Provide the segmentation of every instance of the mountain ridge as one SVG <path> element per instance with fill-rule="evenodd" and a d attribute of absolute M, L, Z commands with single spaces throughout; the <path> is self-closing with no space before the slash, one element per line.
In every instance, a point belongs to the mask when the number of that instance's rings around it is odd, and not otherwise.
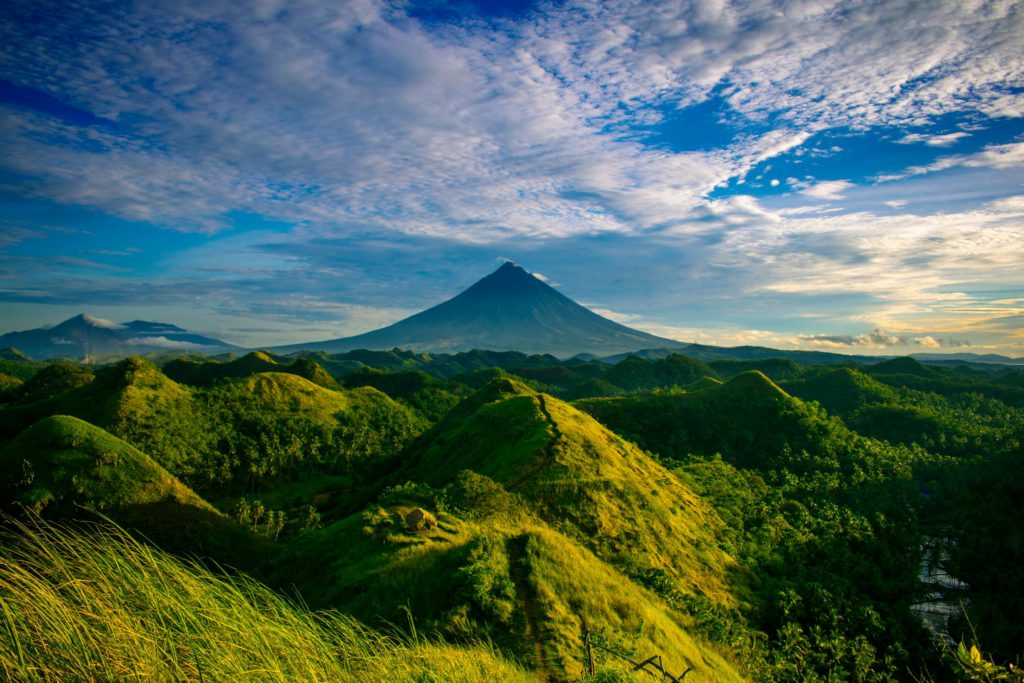
<path fill-rule="evenodd" d="M 184 351 L 198 351 L 206 353 L 219 353 L 238 348 L 223 341 L 190 332 L 173 324 L 138 320 L 120 323 L 83 313 L 52 326 L 12 332 L 0 335 L 0 348 L 13 348 L 32 358 L 43 359 L 115 355 L 126 356 L 149 352 Z"/>

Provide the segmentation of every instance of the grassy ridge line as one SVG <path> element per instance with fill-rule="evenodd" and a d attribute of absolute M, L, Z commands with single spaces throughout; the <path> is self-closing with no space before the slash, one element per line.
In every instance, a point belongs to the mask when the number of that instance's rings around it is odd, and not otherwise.
<path fill-rule="evenodd" d="M 403 642 L 369 630 L 344 615 L 303 610 L 251 579 L 222 577 L 195 564 L 184 562 L 136 541 L 115 526 L 96 525 L 85 534 L 37 520 L 22 523 L 9 519 L 0 544 L 0 669 L 7 680 L 166 680 L 351 681 L 524 681 L 537 680 L 484 647 L 463 648 L 431 642 Z"/>

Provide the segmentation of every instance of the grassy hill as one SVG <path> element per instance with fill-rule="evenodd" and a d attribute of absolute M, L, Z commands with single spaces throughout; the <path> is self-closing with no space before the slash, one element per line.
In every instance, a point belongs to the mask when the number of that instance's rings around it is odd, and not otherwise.
<path fill-rule="evenodd" d="M 0 435 L 10 438 L 47 415 L 68 414 L 98 425 L 151 455 L 162 465 L 199 488 L 247 484 L 251 486 L 267 477 L 326 468 L 346 472 L 356 465 L 388 460 L 427 425 L 424 419 L 371 387 L 334 391 L 294 374 L 275 372 L 225 380 L 210 388 L 193 388 L 176 383 L 147 361 L 133 357 L 98 370 L 93 381 L 48 398 L 0 410 Z"/>
<path fill-rule="evenodd" d="M 398 476 L 442 487 L 464 469 L 486 476 L 529 501 L 538 516 L 568 533 L 605 560 L 623 562 L 630 558 L 668 572 L 685 592 L 702 594 L 724 601 L 729 600 L 723 577 L 730 559 L 715 547 L 714 532 L 720 522 L 711 510 L 667 471 L 634 446 L 568 404 L 508 379 L 497 380 L 467 399 L 411 447 L 407 464 Z"/>
<path fill-rule="evenodd" d="M 239 358 L 225 362 L 187 358 L 173 360 L 163 365 L 163 372 L 170 378 L 178 382 L 194 386 L 209 386 L 220 380 L 227 378 L 243 378 L 254 374 L 268 372 L 280 372 L 292 374 L 305 378 L 318 385 L 330 388 L 337 388 L 338 384 L 332 376 L 312 358 L 297 358 L 290 361 L 263 351 L 256 351 Z"/>
<path fill-rule="evenodd" d="M 296 539 L 279 565 L 278 580 L 296 585 L 312 605 L 338 607 L 372 623 L 397 620 L 406 606 L 427 625 L 454 639 L 487 638 L 560 681 L 581 675 L 580 632 L 584 623 L 608 645 L 638 655 L 660 653 L 678 674 L 691 665 L 707 680 L 739 680 L 739 674 L 716 649 L 695 635 L 693 618 L 673 608 L 640 578 L 675 596 L 695 596 L 726 607 L 736 602 L 727 576 L 735 564 L 718 546 L 716 535 L 722 524 L 712 510 L 674 476 L 636 448 L 564 402 L 536 392 L 512 378 L 498 378 L 465 399 L 407 450 L 404 466 L 390 479 L 398 484 L 387 490 L 377 503 L 322 530 Z M 412 530 L 405 520 L 417 508 L 426 510 L 437 523 L 429 529 Z"/>
<path fill-rule="evenodd" d="M 767 469 L 783 464 L 795 465 L 792 455 L 805 451 L 821 456 L 831 456 L 843 448 L 852 435 L 838 422 L 828 417 L 821 409 L 792 397 L 757 370 L 738 374 L 726 383 L 691 393 L 668 395 L 644 395 L 580 400 L 573 404 L 625 437 L 667 458 L 682 459 L 689 454 L 709 456 L 719 453 L 726 459 L 740 466 Z"/>
<path fill-rule="evenodd" d="M 19 388 L 8 396 L 8 403 L 26 404 L 52 397 L 87 384 L 94 379 L 93 372 L 88 368 L 68 363 L 54 363 L 44 367 L 24 381 Z"/>
<path fill-rule="evenodd" d="M 866 405 L 892 402 L 898 399 L 898 392 L 867 374 L 850 368 L 820 368 L 808 373 L 801 379 L 782 384 L 788 392 L 806 401 L 815 400 L 830 413 L 845 416 Z"/>
<path fill-rule="evenodd" d="M 144 453 L 98 427 L 73 417 L 60 415 L 46 418 L 26 430 L 0 451 L 0 480 L 7 482 L 2 495 L 6 505 L 16 504 L 38 514 L 53 518 L 92 518 L 92 511 L 98 511 L 130 529 L 139 531 L 168 549 L 212 558 L 236 566 L 254 566 L 270 556 L 274 551 L 265 540 L 256 537 L 223 515 Z"/>
<path fill-rule="evenodd" d="M 8 482 L 9 498 L 37 512 L 53 507 L 71 512 L 79 505 L 102 511 L 170 499 L 179 504 L 212 511 L 210 506 L 145 454 L 99 428 L 71 416 L 53 416 L 44 419 L 23 432 L 0 452 L 0 479 Z"/>
<path fill-rule="evenodd" d="M 6 629 L 0 640 L 0 671 L 7 680 L 166 680 L 353 681 L 529 681 L 537 679 L 485 647 L 458 647 L 415 638 L 386 637 L 340 614 L 308 612 L 251 580 L 212 572 L 196 564 L 179 560 L 137 542 L 116 528 L 96 527 L 83 533 L 36 522 L 4 533 L 0 548 L 0 593 L 3 597 Z"/>
<path fill-rule="evenodd" d="M 334 606 L 372 625 L 401 621 L 410 609 L 423 629 L 435 629 L 452 641 L 471 642 L 484 638 L 541 672 L 549 680 L 578 680 L 583 671 L 580 649 L 580 632 L 585 623 L 599 642 L 642 659 L 658 652 L 677 674 L 693 666 L 701 680 L 742 680 L 734 667 L 715 648 L 694 635 L 692 618 L 673 610 L 655 593 L 638 585 L 575 541 L 535 518 L 519 500 L 510 507 L 493 504 L 508 493 L 492 492 L 470 519 L 432 508 L 437 527 L 413 532 L 404 520 L 411 511 L 430 504 L 428 498 L 399 494 L 323 530 L 297 538 L 280 564 L 279 579 L 299 588 L 304 599 L 316 606 Z M 599 652 L 597 660 L 603 667 L 618 668 L 616 662 Z"/>

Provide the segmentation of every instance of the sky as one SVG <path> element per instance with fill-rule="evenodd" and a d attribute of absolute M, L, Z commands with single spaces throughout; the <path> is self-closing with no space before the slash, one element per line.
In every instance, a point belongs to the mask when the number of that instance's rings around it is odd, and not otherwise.
<path fill-rule="evenodd" d="M 0 12 L 0 332 L 44 326 L 84 312 L 116 320 L 157 319 L 249 347 L 349 336 L 379 327 L 450 298 L 510 258 L 594 311 L 636 328 L 680 340 L 728 346 L 746 344 L 867 354 L 964 351 L 1024 356 L 1024 2 L 998 0 L 860 1 L 619 0 L 614 2 L 202 0 L 77 1 L 5 0 Z"/>

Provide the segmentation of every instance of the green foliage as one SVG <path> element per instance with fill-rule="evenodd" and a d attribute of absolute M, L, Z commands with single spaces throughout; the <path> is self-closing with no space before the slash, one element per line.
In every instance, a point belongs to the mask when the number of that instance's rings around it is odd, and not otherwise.
<path fill-rule="evenodd" d="M 52 507 L 70 513 L 79 505 L 102 511 L 171 499 L 180 504 L 213 511 L 211 507 L 146 455 L 97 427 L 70 416 L 54 416 L 40 421 L 0 451 L 0 479 L 8 483 L 8 498 L 38 512 Z"/>
<path fill-rule="evenodd" d="M 51 398 L 0 410 L 0 431 L 12 436 L 41 418 L 53 414 L 71 414 L 102 427 L 149 454 L 162 465 L 200 490 L 232 488 L 256 492 L 267 478 L 308 476 L 314 473 L 367 473 L 384 465 L 427 425 L 423 418 L 369 387 L 342 391 L 326 389 L 296 375 L 284 373 L 262 373 L 238 380 L 225 380 L 209 388 L 193 389 L 174 383 L 151 364 L 139 358 L 130 358 L 98 371 L 94 381 Z"/>
<path fill-rule="evenodd" d="M 633 356 L 628 357 L 618 363 L 604 375 L 603 380 L 628 391 L 645 391 L 660 387 L 683 386 L 715 373 L 707 364 L 679 354 L 673 354 L 663 359 L 647 360 Z"/>
<path fill-rule="evenodd" d="M 28 404 L 38 401 L 47 399 L 87 384 L 94 379 L 93 373 L 89 368 L 68 363 L 55 363 L 46 366 L 31 376 L 15 391 L 9 395 L 9 402 L 21 404 Z"/>
<path fill-rule="evenodd" d="M 296 358 L 287 364 L 284 358 L 275 356 L 263 351 L 257 351 L 227 362 L 205 361 L 189 358 L 171 360 L 163 366 L 163 372 L 174 381 L 195 386 L 210 386 L 222 380 L 230 378 L 243 378 L 266 372 L 277 372 L 294 374 L 326 388 L 339 388 L 336 380 L 319 364 L 311 358 Z"/>
<path fill-rule="evenodd" d="M 1005 665 L 999 665 L 985 658 L 976 645 L 972 645 L 968 648 L 961 640 L 953 653 L 953 658 L 960 680 L 989 683 L 1008 681 L 1024 682 L 1024 671 L 1013 664 Z"/>
<path fill-rule="evenodd" d="M 387 372 L 366 367 L 345 376 L 344 383 L 346 387 L 371 386 L 408 405 L 431 422 L 435 422 L 450 410 L 459 400 L 462 387 L 454 382 L 441 383 L 432 376 L 422 371 L 397 371 Z"/>
<path fill-rule="evenodd" d="M 410 610 L 421 628 L 466 645 L 484 639 L 554 679 L 581 677 L 580 632 L 585 622 L 597 641 L 640 659 L 660 652 L 671 670 L 717 679 L 779 681 L 928 679 L 1005 680 L 1020 653 L 1021 533 L 1024 373 L 924 366 L 907 358 L 867 367 L 813 367 L 773 359 L 700 363 L 678 355 L 658 360 L 628 358 L 616 365 L 511 353 L 417 354 L 397 350 L 283 358 L 261 353 L 223 363 L 180 361 L 167 372 L 195 376 L 182 386 L 142 359 L 128 359 L 95 371 L 55 363 L 6 395 L 1 421 L 0 471 L 5 503 L 23 502 L 60 517 L 89 504 L 173 551 L 206 556 L 266 578 L 315 606 L 339 608 L 368 624 L 404 623 Z M 991 658 L 941 657 L 910 608 L 922 591 L 917 576 L 925 534 L 949 547 L 948 571 L 967 583 L 968 616 Z M 612 658 L 598 659 L 599 676 L 629 680 Z M 345 377 L 345 390 L 323 387 L 323 368 Z M 230 516 L 220 515 L 181 482 L 200 490 Z M 954 619 L 952 637 L 974 638 Z M 552 395 L 581 399 L 572 407 Z"/>
<path fill-rule="evenodd" d="M 647 455 L 562 401 L 534 392 L 513 380 L 497 380 L 465 400 L 411 447 L 401 477 L 444 487 L 467 469 L 491 479 L 520 497 L 545 521 L 577 539 L 605 560 L 637 552 L 670 573 L 683 592 L 698 591 L 728 601 L 722 575 L 730 562 L 713 538 L 720 521 L 684 485 Z"/>

